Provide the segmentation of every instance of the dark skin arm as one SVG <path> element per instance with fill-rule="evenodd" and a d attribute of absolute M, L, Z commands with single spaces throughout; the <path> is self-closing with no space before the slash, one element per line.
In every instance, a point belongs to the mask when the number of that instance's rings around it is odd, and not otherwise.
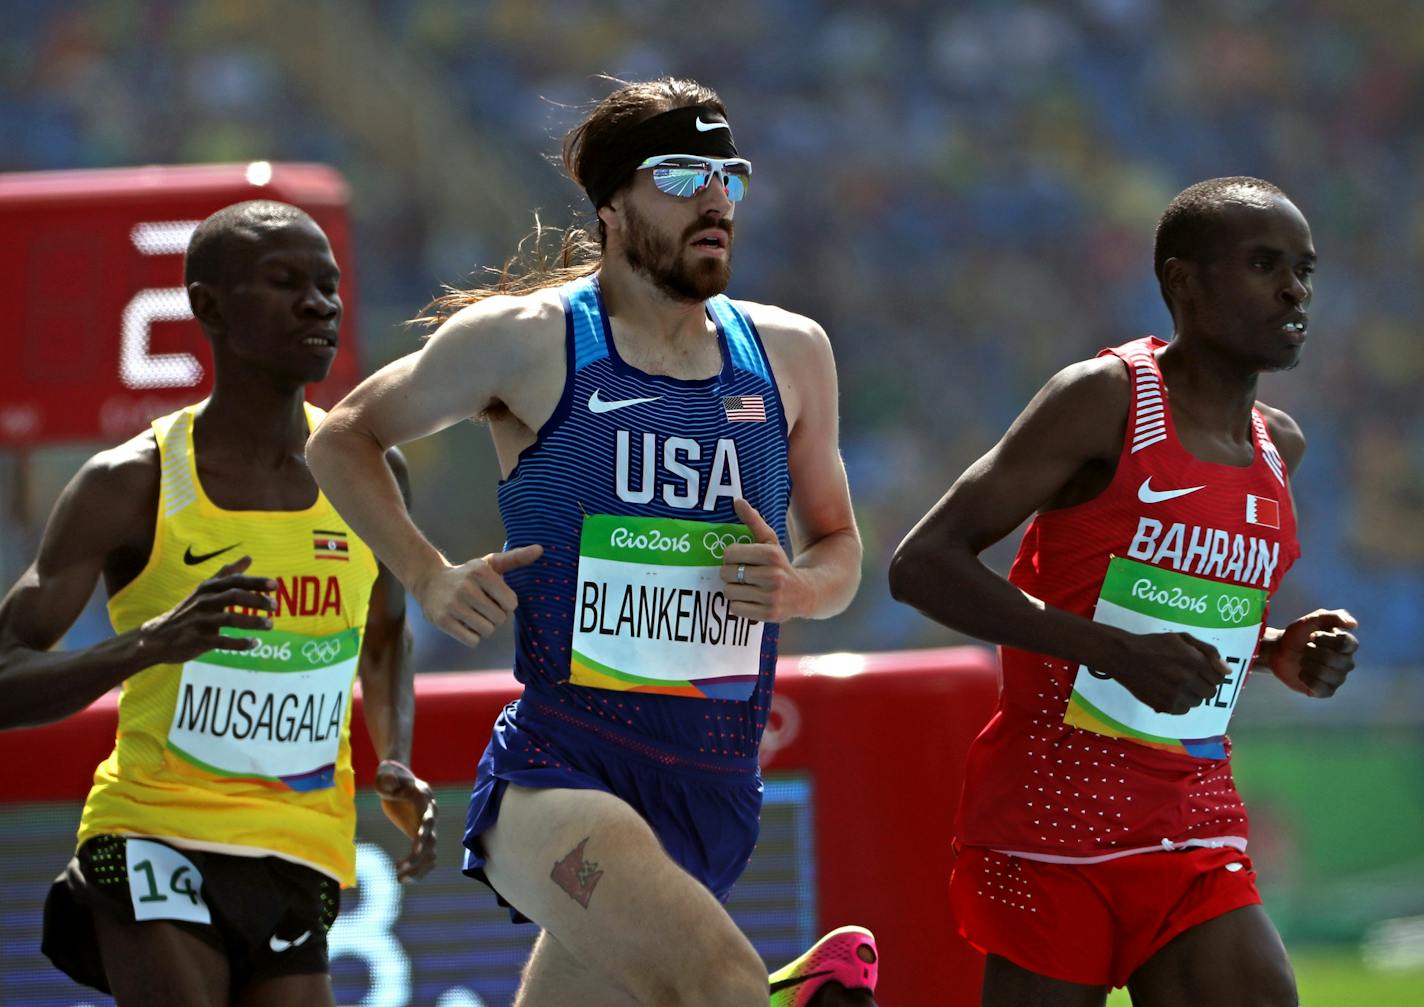
<path fill-rule="evenodd" d="M 1284 629 L 1266 628 L 1254 665 L 1267 668 L 1292 690 L 1316 698 L 1332 697 L 1354 668 L 1358 641 L 1352 631 L 1359 624 L 1348 611 L 1320 609 L 1295 620 Z M 1304 436 L 1293 419 L 1282 411 L 1258 403 L 1257 408 L 1266 419 L 1271 437 L 1291 474 L 1297 471 L 1306 447 Z"/>
<path fill-rule="evenodd" d="M 969 468 L 900 544 L 890 565 L 891 594 L 938 622 L 978 638 L 1079 663 L 1108 674 L 1154 710 L 1180 715 L 1213 695 L 1229 671 L 1213 647 L 1183 633 L 1137 635 L 1049 606 L 1015 587 L 983 564 L 979 553 L 1006 536 L 1037 510 L 1071 506 L 1097 496 L 1109 483 L 1122 447 L 1131 387 L 1125 368 L 1114 358 L 1099 358 L 1070 366 L 1048 382 L 991 451 Z"/>
<path fill-rule="evenodd" d="M 102 573 L 112 595 L 138 573 L 151 550 L 158 495 L 159 463 L 152 435 L 145 435 L 89 459 L 64 490 L 51 513 L 36 560 L 0 602 L 0 728 L 50 723 L 79 711 L 126 678 L 155 664 L 183 662 L 213 649 L 246 650 L 256 641 L 220 635 L 221 628 L 270 629 L 267 617 L 234 613 L 230 607 L 271 611 L 272 603 L 263 592 L 276 589 L 271 580 L 243 575 L 251 561 L 246 557 L 227 565 L 173 609 L 124 634 L 79 651 L 51 651 L 80 615 Z"/>
<path fill-rule="evenodd" d="M 411 636 L 405 620 L 405 592 L 389 570 L 381 565 L 371 596 L 363 644 L 358 667 L 367 730 L 380 760 L 375 783 L 387 817 L 412 840 L 410 853 L 397 864 L 397 879 L 404 881 L 424 876 L 435 866 L 437 807 L 431 787 L 408 768 L 414 719 L 413 669 L 411 658 Z M 393 449 L 386 456 L 408 508 L 410 500 L 408 468 L 400 452 Z"/>

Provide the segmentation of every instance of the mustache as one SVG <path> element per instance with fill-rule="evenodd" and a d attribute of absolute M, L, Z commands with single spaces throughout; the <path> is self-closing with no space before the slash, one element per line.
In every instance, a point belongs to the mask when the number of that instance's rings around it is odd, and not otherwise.
<path fill-rule="evenodd" d="M 685 230 L 681 239 L 684 244 L 691 239 L 693 235 L 710 229 L 718 229 L 724 231 L 729 240 L 734 236 L 734 222 L 728 219 L 709 216 L 702 216 Z"/>

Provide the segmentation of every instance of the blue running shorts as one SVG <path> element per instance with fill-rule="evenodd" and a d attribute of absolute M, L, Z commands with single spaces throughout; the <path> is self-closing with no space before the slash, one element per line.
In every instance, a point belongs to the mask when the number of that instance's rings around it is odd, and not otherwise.
<path fill-rule="evenodd" d="M 480 836 L 496 822 L 505 788 L 511 783 L 531 789 L 598 789 L 624 800 L 650 825 L 670 857 L 724 902 L 750 859 L 758 837 L 763 790 L 757 761 L 680 751 L 526 697 L 502 710 L 478 767 L 463 838 L 465 874 L 489 885 L 483 870 L 485 858 Z M 515 922 L 531 921 L 500 896 Z"/>

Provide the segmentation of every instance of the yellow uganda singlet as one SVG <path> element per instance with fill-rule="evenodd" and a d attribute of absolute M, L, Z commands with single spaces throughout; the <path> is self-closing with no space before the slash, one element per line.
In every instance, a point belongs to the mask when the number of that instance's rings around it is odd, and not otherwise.
<path fill-rule="evenodd" d="M 173 608 L 226 563 L 248 554 L 253 561 L 246 574 L 277 580 L 272 631 L 239 631 L 262 641 L 252 652 L 214 650 L 183 664 L 153 665 L 123 683 L 115 749 L 98 768 L 83 813 L 77 842 L 102 834 L 154 837 L 182 848 L 255 856 L 273 855 L 311 867 L 350 886 L 355 880 L 353 777 L 349 741 L 350 700 L 377 562 L 321 493 L 312 507 L 297 511 L 231 511 L 218 508 L 205 494 L 196 474 L 192 433 L 196 405 L 154 421 L 162 469 L 155 540 L 147 563 L 138 576 L 108 601 L 114 631 L 124 633 Z M 318 425 L 323 411 L 307 404 L 308 428 Z"/>

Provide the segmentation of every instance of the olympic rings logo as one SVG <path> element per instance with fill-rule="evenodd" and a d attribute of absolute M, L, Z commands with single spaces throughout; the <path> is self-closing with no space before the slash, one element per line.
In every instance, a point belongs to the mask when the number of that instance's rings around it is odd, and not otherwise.
<path fill-rule="evenodd" d="M 751 536 L 728 532 L 722 533 L 709 532 L 704 535 L 703 542 L 704 548 L 716 559 L 721 560 L 724 556 L 727 546 L 738 543 L 748 543 L 752 542 Z"/>
<path fill-rule="evenodd" d="M 312 640 L 302 645 L 302 653 L 311 663 L 321 665 L 328 665 L 333 662 L 340 652 L 341 648 L 339 642 L 330 640 Z"/>
<path fill-rule="evenodd" d="M 1225 620 L 1233 624 L 1238 624 L 1242 622 L 1250 615 L 1252 606 L 1249 598 L 1222 596 L 1218 600 L 1216 607 L 1220 616 Z"/>

